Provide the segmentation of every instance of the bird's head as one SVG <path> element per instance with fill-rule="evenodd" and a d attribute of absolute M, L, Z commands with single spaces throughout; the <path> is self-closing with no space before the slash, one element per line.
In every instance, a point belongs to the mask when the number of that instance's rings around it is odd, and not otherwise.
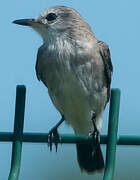
<path fill-rule="evenodd" d="M 72 8 L 64 6 L 56 6 L 47 9 L 40 14 L 37 18 L 33 19 L 22 19 L 13 21 L 13 23 L 26 26 L 30 26 L 31 27 L 41 35 L 44 41 L 51 37 L 49 36 L 56 37 L 68 37 L 68 38 L 76 40 L 80 38 L 84 38 L 84 36 L 87 41 L 89 36 L 90 36 L 89 40 L 92 36 L 93 38 L 93 34 L 90 27 L 89 26 L 83 19 L 77 11 Z"/>

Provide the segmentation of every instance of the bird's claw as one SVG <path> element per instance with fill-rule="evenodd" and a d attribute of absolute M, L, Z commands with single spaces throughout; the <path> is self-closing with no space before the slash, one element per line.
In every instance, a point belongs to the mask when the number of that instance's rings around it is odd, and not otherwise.
<path fill-rule="evenodd" d="M 88 136 L 91 137 L 92 135 L 94 145 L 96 146 L 96 145 L 100 144 L 100 135 L 98 131 L 99 130 L 95 130 L 92 132 L 90 132 Z"/>
<path fill-rule="evenodd" d="M 49 131 L 48 136 L 48 145 L 50 149 L 51 152 L 52 150 L 52 144 L 54 140 L 54 143 L 56 149 L 56 153 L 58 148 L 58 143 L 62 142 L 61 141 L 61 138 L 58 133 L 57 128 L 51 128 L 53 129 Z"/>
<path fill-rule="evenodd" d="M 92 122 L 94 127 L 94 131 L 89 133 L 89 136 L 92 136 L 94 141 L 95 146 L 96 145 L 99 145 L 100 143 L 100 134 L 97 128 L 96 123 L 96 114 L 93 110 L 92 113 Z"/>
<path fill-rule="evenodd" d="M 64 120 L 64 115 L 62 115 L 62 117 L 60 121 L 49 131 L 48 136 L 48 144 L 51 152 L 52 150 L 52 145 L 53 141 L 56 149 L 56 151 L 57 153 L 58 143 L 61 143 L 61 138 L 58 133 L 57 128 L 61 125 Z"/>

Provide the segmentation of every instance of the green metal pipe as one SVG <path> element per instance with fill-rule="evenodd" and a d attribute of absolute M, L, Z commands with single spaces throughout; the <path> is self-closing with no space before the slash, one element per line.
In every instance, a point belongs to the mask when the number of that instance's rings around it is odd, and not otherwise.
<path fill-rule="evenodd" d="M 23 131 L 24 119 L 25 101 L 26 90 L 25 86 L 17 86 L 16 93 L 16 99 L 15 112 L 14 129 L 13 137 L 12 154 L 11 167 L 9 176 L 8 180 L 18 180 L 20 169 L 21 156 L 22 150 L 22 139 Z"/>
<path fill-rule="evenodd" d="M 20 141 L 15 141 L 14 143 L 13 141 L 12 154 L 11 168 L 8 180 L 18 180 L 20 170 L 21 156 L 22 146 L 22 142 Z"/>
<path fill-rule="evenodd" d="M 20 169 L 21 156 L 22 148 L 22 142 L 30 142 L 43 143 L 47 143 L 47 138 L 48 134 L 46 133 L 23 133 L 24 116 L 25 102 L 26 88 L 23 86 L 17 86 L 16 102 L 15 115 L 14 133 L 4 132 L 0 133 L 0 141 L 13 141 L 12 155 L 11 168 L 8 180 L 18 180 L 19 173 Z M 116 145 L 140 145 L 140 136 L 118 136 L 117 138 L 118 122 L 119 111 L 120 97 L 120 93 L 119 89 L 112 89 L 111 94 L 110 110 L 109 115 L 109 119 L 108 136 L 102 135 L 101 138 L 101 144 L 107 144 L 106 164 L 105 167 L 104 180 L 112 180 L 114 173 L 115 163 Z M 84 143 L 88 141 L 93 141 L 92 137 L 87 140 L 87 137 L 84 135 L 76 135 L 61 134 L 61 143 Z M 54 142 L 55 142 L 53 138 L 52 140 Z"/>
<path fill-rule="evenodd" d="M 47 142 L 48 133 L 23 133 L 22 138 L 22 142 L 31 143 L 47 143 L 48 141 Z M 119 135 L 117 139 L 117 145 L 140 145 L 140 136 L 132 135 Z M 81 135 L 67 134 L 60 134 L 61 138 L 62 138 L 61 143 L 71 144 L 75 144 L 76 142 L 81 143 L 79 142 L 83 143 L 88 141 L 85 135 Z M 7 132 L 0 132 L 0 142 L 10 142 L 14 141 L 14 137 L 13 133 Z M 101 144 L 107 144 L 107 140 L 109 138 L 105 135 L 101 135 Z M 54 139 L 53 142 L 55 142 Z"/>
<path fill-rule="evenodd" d="M 111 92 L 111 96 L 110 107 L 109 116 L 108 133 L 108 139 L 107 146 L 106 157 L 105 170 L 103 180 L 112 180 L 114 175 L 115 163 L 116 149 L 117 141 L 118 123 L 119 115 L 120 97 L 120 90 L 118 89 L 112 89 Z"/>
<path fill-rule="evenodd" d="M 124 136 L 120 135 L 122 136 L 118 136 L 118 140 L 117 145 L 140 145 L 140 136 L 138 136 L 132 135 L 134 136 L 130 135 L 122 135 Z"/>

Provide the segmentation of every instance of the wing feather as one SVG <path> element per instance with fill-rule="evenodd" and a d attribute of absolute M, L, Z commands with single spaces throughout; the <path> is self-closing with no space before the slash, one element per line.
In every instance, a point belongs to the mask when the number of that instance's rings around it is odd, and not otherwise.
<path fill-rule="evenodd" d="M 35 67 L 37 79 L 38 79 L 40 82 L 41 78 L 40 76 L 41 76 L 40 73 L 39 59 L 41 58 L 41 51 L 39 47 L 37 55 L 36 66 Z"/>
<path fill-rule="evenodd" d="M 42 45 L 38 50 L 36 64 L 35 68 L 36 72 L 37 79 L 40 81 L 41 80 L 46 86 L 46 88 L 47 86 L 48 88 L 47 83 L 46 81 L 43 81 L 43 78 L 42 71 L 43 73 L 42 66 L 44 66 L 44 62 L 43 64 L 44 59 L 42 58 L 44 58 L 43 54 L 44 50 L 44 48 Z"/>
<path fill-rule="evenodd" d="M 111 61 L 111 57 L 109 48 L 107 44 L 101 41 L 98 41 L 99 48 L 101 57 L 102 57 L 104 65 L 104 68 L 106 80 L 107 92 L 107 103 L 109 100 L 110 96 L 110 92 L 111 78 L 113 70 L 113 66 Z"/>

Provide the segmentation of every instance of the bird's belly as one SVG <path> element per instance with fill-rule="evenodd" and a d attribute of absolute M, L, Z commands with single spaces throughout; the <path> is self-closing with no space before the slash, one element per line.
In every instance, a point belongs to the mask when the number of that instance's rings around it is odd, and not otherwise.
<path fill-rule="evenodd" d="M 102 110 L 103 112 L 103 107 L 98 106 L 98 104 L 104 104 L 96 101 L 101 101 L 100 94 L 98 94 L 90 96 L 86 89 L 87 88 L 82 87 L 85 85 L 79 83 L 77 78 L 72 75 L 72 73 L 67 73 L 67 74 L 59 72 L 59 76 L 55 76 L 55 72 L 53 72 L 51 78 L 51 74 L 49 74 L 50 79 L 54 79 L 49 81 L 47 78 L 49 94 L 55 106 L 59 111 L 59 112 L 65 116 L 65 118 L 66 122 L 72 126 L 76 133 L 82 133 L 86 134 L 90 131 L 93 130 L 93 125 L 91 119 L 91 111 L 93 111 L 98 112 L 97 116 L 101 116 Z"/>
<path fill-rule="evenodd" d="M 69 79 L 67 79 L 60 83 L 54 91 L 49 91 L 49 93 L 53 102 L 56 107 L 65 117 L 66 122 L 72 126 L 75 129 L 80 126 L 84 126 L 86 127 L 88 123 L 88 113 L 90 110 L 89 104 L 88 103 L 86 99 L 86 93 L 84 93 L 80 87 L 78 87 L 76 83 Z"/>

